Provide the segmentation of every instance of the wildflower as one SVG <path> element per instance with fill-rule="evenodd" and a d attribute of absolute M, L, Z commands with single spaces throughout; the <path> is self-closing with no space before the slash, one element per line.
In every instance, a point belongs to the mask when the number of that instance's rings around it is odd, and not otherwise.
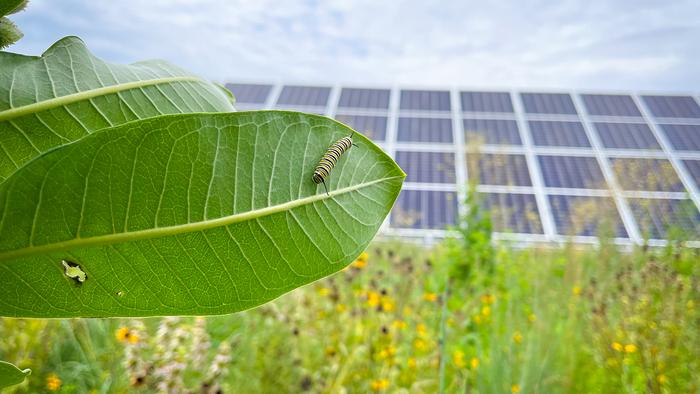
<path fill-rule="evenodd" d="M 534 323 L 535 322 L 537 318 L 535 314 L 533 313 L 532 313 L 528 315 L 528 320 L 530 323 Z"/>
<path fill-rule="evenodd" d="M 465 354 L 461 350 L 458 350 L 454 351 L 452 356 L 454 364 L 459 368 L 465 368 L 467 364 L 464 358 Z"/>
<path fill-rule="evenodd" d="M 331 290 L 326 287 L 319 287 L 318 289 L 317 287 L 317 292 L 320 296 L 324 297 L 329 295 Z"/>
<path fill-rule="evenodd" d="M 473 319 L 475 323 L 475 324 L 479 325 L 482 321 L 481 316 L 479 315 L 475 315 L 474 314 Z"/>
<path fill-rule="evenodd" d="M 580 295 L 582 290 L 581 287 L 577 286 L 574 286 L 572 290 L 572 294 L 576 296 Z"/>
<path fill-rule="evenodd" d="M 617 342 L 613 342 L 611 345 L 612 349 L 619 352 L 623 351 L 623 345 Z"/>
<path fill-rule="evenodd" d="M 473 370 L 477 369 L 480 363 L 479 359 L 475 357 L 472 357 L 470 361 L 470 365 Z"/>
<path fill-rule="evenodd" d="M 513 335 L 513 340 L 516 344 L 520 344 L 522 342 L 523 338 L 522 334 L 518 331 L 516 331 Z"/>
<path fill-rule="evenodd" d="M 341 313 L 345 312 L 347 309 L 346 305 L 342 304 L 338 304 L 335 306 L 336 312 Z"/>
<path fill-rule="evenodd" d="M 422 337 L 428 336 L 427 335 L 427 328 L 424 323 L 419 323 L 416 328 L 417 334 Z"/>
<path fill-rule="evenodd" d="M 121 342 L 124 342 L 128 340 L 131 333 L 129 328 L 123 326 L 118 329 L 115 334 L 116 339 Z"/>
<path fill-rule="evenodd" d="M 402 320 L 394 320 L 392 324 L 393 327 L 397 329 L 402 330 L 406 328 L 408 324 L 404 321 Z"/>
<path fill-rule="evenodd" d="M 373 391 L 383 391 L 387 389 L 389 385 L 389 381 L 386 379 L 378 379 L 371 382 L 371 387 Z"/>
<path fill-rule="evenodd" d="M 419 338 L 414 341 L 414 345 L 415 349 L 419 351 L 423 351 L 427 349 L 427 342 L 424 340 Z"/>
<path fill-rule="evenodd" d="M 520 393 L 520 386 L 516 384 L 515 384 L 511 386 L 511 392 L 512 394 L 516 394 Z"/>
<path fill-rule="evenodd" d="M 373 291 L 368 291 L 367 296 L 367 305 L 373 308 L 378 306 L 380 302 L 380 297 L 378 293 Z"/>
<path fill-rule="evenodd" d="M 388 359 L 394 356 L 395 355 L 397 350 L 395 346 L 391 345 L 389 345 L 381 350 L 379 353 L 379 358 L 383 360 Z"/>
<path fill-rule="evenodd" d="M 481 296 L 481 302 L 485 304 L 493 304 L 495 301 L 495 296 L 490 294 L 485 294 Z"/>
<path fill-rule="evenodd" d="M 481 314 L 485 317 L 489 317 L 491 313 L 491 308 L 488 306 L 484 306 L 481 311 Z"/>
<path fill-rule="evenodd" d="M 435 302 L 437 299 L 437 294 L 432 292 L 428 292 L 423 294 L 423 299 L 426 301 L 431 302 Z"/>
<path fill-rule="evenodd" d="M 382 302 L 382 310 L 386 312 L 391 312 L 395 309 L 394 306 L 393 300 L 389 297 L 383 297 Z"/>
<path fill-rule="evenodd" d="M 638 350 L 637 349 L 636 345 L 632 344 L 628 344 L 624 346 L 624 351 L 627 353 L 634 353 Z"/>
<path fill-rule="evenodd" d="M 48 391 L 57 391 L 61 388 L 62 382 L 60 378 L 56 375 L 56 374 L 52 373 L 47 376 L 46 381 L 46 387 Z"/>
<path fill-rule="evenodd" d="M 657 376 L 657 381 L 662 385 L 668 382 L 668 379 L 666 375 L 662 374 L 661 374 Z"/>
<path fill-rule="evenodd" d="M 417 366 L 416 358 L 415 357 L 411 357 L 407 360 L 407 364 L 410 369 L 415 369 Z"/>
<path fill-rule="evenodd" d="M 352 267 L 360 269 L 366 267 L 367 263 L 365 260 L 358 260 L 360 259 L 356 260 L 352 263 Z"/>
<path fill-rule="evenodd" d="M 367 252 L 363 252 L 358 256 L 357 260 L 363 261 L 367 261 L 369 256 Z"/>
<path fill-rule="evenodd" d="M 128 342 L 131 344 L 136 344 L 138 343 L 140 339 L 139 335 L 133 332 L 131 332 L 128 337 Z"/>

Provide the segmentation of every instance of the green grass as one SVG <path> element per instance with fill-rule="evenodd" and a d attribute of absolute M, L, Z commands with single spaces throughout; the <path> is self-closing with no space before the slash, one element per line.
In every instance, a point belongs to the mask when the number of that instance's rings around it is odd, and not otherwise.
<path fill-rule="evenodd" d="M 185 385 L 198 391 L 221 341 L 233 345 L 227 375 L 216 380 L 226 392 L 284 393 L 371 392 L 435 393 L 441 385 L 440 364 L 444 359 L 443 385 L 446 392 L 493 393 L 605 393 L 636 392 L 691 393 L 700 390 L 700 272 L 698 250 L 675 248 L 620 253 L 610 246 L 582 249 L 571 246 L 558 249 L 496 249 L 492 268 L 474 265 L 468 274 L 452 279 L 449 298 L 445 301 L 444 284 L 456 257 L 465 252 L 453 241 L 430 250 L 399 243 L 374 243 L 368 250 L 367 264 L 359 263 L 338 274 L 298 290 L 264 306 L 243 313 L 206 318 L 207 331 L 211 339 L 206 362 L 200 367 L 189 366 L 183 375 Z M 132 345 L 118 341 L 114 334 L 120 326 L 134 326 L 131 321 L 107 320 L 1 320 L 0 358 L 34 370 L 27 384 L 19 387 L 18 392 L 46 391 L 46 378 L 53 373 L 62 380 L 62 392 L 125 392 L 134 390 L 124 365 L 125 348 Z M 156 331 L 161 319 L 146 319 L 146 329 L 138 340 L 141 358 L 147 362 L 158 355 Z M 168 335 L 178 329 L 187 334 L 175 349 L 175 360 L 191 362 L 194 319 L 182 319 Z M 154 392 L 156 375 L 150 370 L 139 392 Z M 446 322 L 443 336 L 440 321 Z"/>

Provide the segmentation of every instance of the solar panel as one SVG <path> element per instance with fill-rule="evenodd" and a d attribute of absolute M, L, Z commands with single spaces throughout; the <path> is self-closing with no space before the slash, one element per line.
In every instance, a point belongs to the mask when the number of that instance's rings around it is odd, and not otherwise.
<path fill-rule="evenodd" d="M 450 98 L 450 93 L 447 91 L 412 90 L 411 90 L 401 90 L 400 109 L 403 110 L 439 111 L 451 111 Z"/>
<path fill-rule="evenodd" d="M 683 162 L 688 172 L 693 179 L 695 183 L 697 188 L 700 188 L 700 160 L 684 160 Z"/>
<path fill-rule="evenodd" d="M 432 229 L 444 229 L 447 225 L 455 225 L 458 214 L 457 205 L 457 195 L 455 192 L 412 190 L 404 190 L 401 191 L 391 215 L 391 226 L 397 228 Z"/>
<path fill-rule="evenodd" d="M 513 120 L 493 119 L 479 119 L 465 118 L 463 122 L 466 143 L 479 143 L 505 145 L 522 145 L 521 139 L 519 134 L 517 122 Z"/>
<path fill-rule="evenodd" d="M 386 116 L 373 116 L 336 114 L 336 120 L 347 125 L 373 140 L 383 140 L 386 138 L 387 118 Z"/>
<path fill-rule="evenodd" d="M 269 94 L 272 89 L 272 85 L 264 84 L 248 84 L 228 83 L 224 86 L 233 93 L 236 99 L 236 103 L 253 104 L 264 104 L 266 101 Z"/>
<path fill-rule="evenodd" d="M 390 90 L 386 89 L 372 89 L 350 88 L 343 88 L 340 97 L 338 105 L 339 108 L 353 108 L 376 109 L 388 109 L 390 97 Z"/>
<path fill-rule="evenodd" d="M 484 208 L 489 210 L 494 230 L 498 232 L 511 233 L 542 234 L 543 230 L 538 209 L 534 195 L 530 194 L 494 193 L 480 193 L 481 203 Z"/>
<path fill-rule="evenodd" d="M 614 116 L 637 117 L 641 117 L 641 113 L 631 96 L 627 95 L 589 94 L 581 94 L 582 98 L 588 114 L 595 116 Z"/>
<path fill-rule="evenodd" d="M 551 156 L 543 155 L 538 157 L 545 185 L 548 187 L 573 188 L 607 189 L 603 174 L 595 158 L 591 157 L 559 156 Z"/>
<path fill-rule="evenodd" d="M 684 191 L 684 186 L 670 162 L 665 159 L 620 158 L 615 158 L 611 160 L 613 170 L 621 186 L 625 190 L 640 191 L 656 191 L 679 192 Z"/>
<path fill-rule="evenodd" d="M 468 172 L 470 179 L 478 175 L 479 184 L 487 185 L 526 186 L 532 186 L 525 156 L 520 154 L 467 154 L 467 160 Z"/>
<path fill-rule="evenodd" d="M 574 103 L 569 94 L 553 93 L 521 93 L 521 96 L 525 112 L 532 114 L 559 114 L 576 115 L 577 113 Z"/>
<path fill-rule="evenodd" d="M 591 146 L 582 124 L 578 122 L 548 121 L 529 121 L 528 123 L 534 144 L 538 146 L 551 146 L 574 147 L 589 147 Z"/>
<path fill-rule="evenodd" d="M 397 141 L 404 142 L 421 142 L 444 143 L 453 143 L 452 124 L 451 119 L 437 118 L 421 118 L 401 117 L 398 124 Z"/>
<path fill-rule="evenodd" d="M 289 105 L 293 106 L 297 105 L 308 106 L 326 106 L 330 93 L 331 88 L 327 87 L 293 86 L 284 86 L 277 101 L 277 105 Z"/>
<path fill-rule="evenodd" d="M 644 123 L 607 123 L 599 122 L 594 124 L 602 143 L 605 148 L 618 149 L 660 149 L 660 146 L 648 125 Z"/>
<path fill-rule="evenodd" d="M 606 197 L 555 195 L 550 195 L 549 200 L 553 216 L 557 229 L 558 234 L 569 236 L 596 236 L 600 232 L 611 232 L 614 236 L 626 238 L 627 234 L 622 221 L 612 198 Z"/>
<path fill-rule="evenodd" d="M 667 136 L 674 149 L 684 151 L 700 151 L 700 125 L 687 125 L 665 124 L 660 125 Z"/>
<path fill-rule="evenodd" d="M 678 96 L 646 95 L 642 97 L 645 103 L 651 112 L 655 117 L 674 118 L 700 118 L 700 107 L 692 97 L 688 96 Z"/>
<path fill-rule="evenodd" d="M 700 214 L 691 200 L 685 199 L 681 200 L 663 199 L 629 199 L 629 204 L 641 232 L 644 237 L 655 239 L 662 239 L 667 238 L 672 230 L 681 231 L 692 239 L 697 240 L 700 238 Z"/>
<path fill-rule="evenodd" d="M 443 152 L 426 152 L 404 151 L 396 151 L 396 161 L 407 175 L 406 180 L 408 182 L 443 183 L 448 183 L 453 184 L 456 182 L 455 173 L 455 161 L 453 153 Z"/>
<path fill-rule="evenodd" d="M 466 112 L 482 112 L 505 113 L 513 113 L 514 111 L 513 106 L 509 92 L 461 92 L 461 98 L 462 110 Z"/>

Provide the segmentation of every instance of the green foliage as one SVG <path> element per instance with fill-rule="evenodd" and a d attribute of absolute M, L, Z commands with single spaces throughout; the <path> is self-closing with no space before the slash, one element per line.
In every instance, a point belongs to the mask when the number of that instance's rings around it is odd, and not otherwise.
<path fill-rule="evenodd" d="M 0 315 L 46 317 L 197 315 L 229 313 L 259 305 L 290 290 L 340 270 L 367 246 L 395 201 L 405 175 L 397 165 L 373 143 L 357 133 L 359 144 L 342 157 L 328 181 L 329 196 L 310 180 L 315 164 L 330 143 L 353 132 L 350 128 L 325 117 L 280 111 L 256 111 L 236 113 L 162 116 L 98 131 L 76 142 L 51 151 L 25 165 L 0 186 L 0 293 Z M 80 282 L 67 275 L 63 260 L 79 266 L 88 278 Z"/>
<path fill-rule="evenodd" d="M 91 54 L 78 37 L 65 37 L 54 44 L 40 56 L 28 56 L 0 51 L 0 90 L 9 93 L 0 97 L 0 182 L 31 160 L 52 149 L 78 140 L 98 130 L 141 119 L 167 114 L 206 112 L 230 112 L 234 110 L 230 93 L 226 90 L 164 61 L 154 60 L 125 65 L 107 63 Z"/>
<path fill-rule="evenodd" d="M 25 379 L 31 372 L 29 369 L 21 370 L 14 365 L 0 360 L 0 389 L 7 387 L 16 385 L 22 383 Z"/>
<path fill-rule="evenodd" d="M 23 34 L 15 24 L 4 16 L 24 10 L 29 0 L 4 0 L 0 5 L 0 50 L 16 42 L 23 37 Z"/>

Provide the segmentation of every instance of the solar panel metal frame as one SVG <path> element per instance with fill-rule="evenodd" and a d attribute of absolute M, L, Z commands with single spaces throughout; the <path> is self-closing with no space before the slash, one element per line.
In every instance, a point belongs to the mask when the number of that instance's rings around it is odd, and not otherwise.
<path fill-rule="evenodd" d="M 635 198 L 659 198 L 682 199 L 688 195 L 696 207 L 700 207 L 699 187 L 683 160 L 700 160 L 700 151 L 677 150 L 670 142 L 660 124 L 681 124 L 700 125 L 700 118 L 662 118 L 653 116 L 642 99 L 643 95 L 691 96 L 697 105 L 700 101 L 700 95 L 675 93 L 611 91 L 523 90 L 509 89 L 515 113 L 462 112 L 460 91 L 489 91 L 471 87 L 454 87 L 450 89 L 404 85 L 391 87 L 389 108 L 385 110 L 354 108 L 340 108 L 341 112 L 347 114 L 388 116 L 386 140 L 380 144 L 388 154 L 394 156 L 396 150 L 455 152 L 455 169 L 457 182 L 453 184 L 439 184 L 405 183 L 404 190 L 417 190 L 456 191 L 458 196 L 458 212 L 464 212 L 463 200 L 466 194 L 467 171 L 464 147 L 464 133 L 462 117 L 493 119 L 516 120 L 523 146 L 501 145 L 482 145 L 481 152 L 522 154 L 526 156 L 533 185 L 529 187 L 514 187 L 487 185 L 478 187 L 479 191 L 494 192 L 533 193 L 536 198 L 544 234 L 524 234 L 496 233 L 493 238 L 525 245 L 534 242 L 564 242 L 568 240 L 579 243 L 596 243 L 596 237 L 583 236 L 565 237 L 557 234 L 547 196 L 553 194 L 613 196 L 629 237 L 625 239 L 615 238 L 616 243 L 622 245 L 638 244 L 643 241 L 636 221 L 631 212 L 629 201 Z M 688 193 L 636 191 L 621 190 L 609 164 L 609 157 L 660 158 L 669 160 Z M 545 187 L 536 156 L 552 154 L 595 157 L 600 166 L 608 186 L 608 191 L 584 189 L 561 189 Z M 533 147 L 528 126 L 528 120 L 552 120 L 581 121 L 591 144 L 590 148 Z M 647 123 L 659 144 L 660 150 L 604 148 L 594 127 L 594 122 L 616 122 Z M 398 116 L 447 118 L 452 120 L 453 144 L 410 143 L 396 141 Z M 583 102 L 581 94 L 616 94 L 629 95 L 641 113 L 641 117 L 590 115 Z M 520 93 L 569 93 L 578 114 L 546 114 L 524 113 Z M 399 105 L 401 89 L 406 90 L 441 90 L 450 92 L 451 111 L 400 110 Z M 443 229 L 398 229 L 389 227 L 389 219 L 381 226 L 380 233 L 386 236 L 399 236 L 431 243 L 452 233 Z M 327 106 L 313 109 L 331 117 L 335 116 L 341 89 L 345 87 L 358 88 L 385 88 L 386 86 L 335 84 L 331 89 Z M 274 108 L 283 84 L 274 84 L 264 108 Z M 287 81 L 289 85 L 318 86 L 303 82 Z M 665 245 L 665 240 L 649 240 L 650 245 Z M 700 241 L 690 244 L 700 247 Z M 239 104 L 238 109 L 247 109 Z M 502 92 L 506 90 L 493 89 Z"/>

